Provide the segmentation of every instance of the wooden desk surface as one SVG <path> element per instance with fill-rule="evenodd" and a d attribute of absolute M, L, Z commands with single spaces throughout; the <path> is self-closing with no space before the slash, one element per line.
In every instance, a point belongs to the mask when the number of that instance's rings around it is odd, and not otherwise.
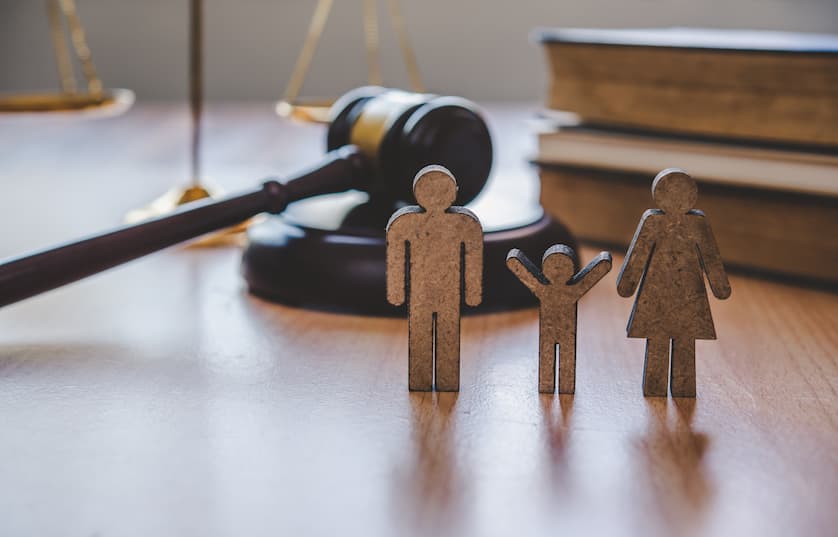
<path fill-rule="evenodd" d="M 407 392 L 405 321 L 307 311 L 279 306 L 248 296 L 238 273 L 238 249 L 173 249 L 0 311 L 0 534 L 9 536 L 216 535 L 695 535 L 828 536 L 838 532 L 838 295 L 734 275 L 732 299 L 712 302 L 719 340 L 698 343 L 698 398 L 693 402 L 641 397 L 643 341 L 626 339 L 624 329 L 632 301 L 617 296 L 614 279 L 623 256 L 615 256 L 615 270 L 580 303 L 576 397 L 539 396 L 536 389 L 537 318 L 535 310 L 470 317 L 463 321 L 461 393 L 437 395 Z M 186 176 L 186 107 L 145 105 L 120 118 L 96 122 L 0 119 L 0 256 L 13 255 L 117 224 L 124 213 Z M 229 189 L 252 184 L 265 175 L 299 169 L 321 152 L 319 127 L 287 125 L 274 117 L 267 104 L 211 106 L 207 130 L 206 171 Z M 525 122 L 528 107 L 499 106 L 490 108 L 500 147 L 498 186 L 521 196 L 535 193 L 515 183 L 529 172 L 519 163 L 532 144 Z"/>

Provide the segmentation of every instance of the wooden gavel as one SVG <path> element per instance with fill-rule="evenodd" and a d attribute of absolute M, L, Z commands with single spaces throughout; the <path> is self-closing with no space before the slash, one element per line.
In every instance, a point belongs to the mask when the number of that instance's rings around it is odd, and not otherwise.
<path fill-rule="evenodd" d="M 13 303 L 81 279 L 165 248 L 238 223 L 260 213 L 280 213 L 292 202 L 319 195 L 355 189 L 366 191 L 374 198 L 392 201 L 411 201 L 413 176 L 427 164 L 442 164 L 454 173 L 460 186 L 456 203 L 464 204 L 476 197 L 487 181 L 492 163 L 492 146 L 488 129 L 476 106 L 464 99 L 406 92 L 376 87 L 362 87 L 345 94 L 333 105 L 327 139 L 328 152 L 317 166 L 284 183 L 269 179 L 257 189 L 217 201 L 206 200 L 189 204 L 170 215 L 123 227 L 74 242 L 8 260 L 0 266 L 0 307 Z"/>

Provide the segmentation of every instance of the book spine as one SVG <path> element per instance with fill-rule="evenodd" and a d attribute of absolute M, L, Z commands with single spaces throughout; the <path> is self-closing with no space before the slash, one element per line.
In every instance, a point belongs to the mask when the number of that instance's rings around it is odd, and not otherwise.
<path fill-rule="evenodd" d="M 576 113 L 586 121 L 670 132 L 838 146 L 838 55 L 776 54 L 751 54 L 736 51 L 684 50 L 665 48 L 596 46 L 583 44 L 547 43 L 545 47 L 551 70 L 548 107 Z"/>

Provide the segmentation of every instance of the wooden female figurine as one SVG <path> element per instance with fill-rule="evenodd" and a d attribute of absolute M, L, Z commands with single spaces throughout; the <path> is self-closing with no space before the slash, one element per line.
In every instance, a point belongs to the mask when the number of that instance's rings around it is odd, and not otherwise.
<path fill-rule="evenodd" d="M 647 339 L 644 369 L 643 391 L 645 396 L 666 396 L 669 363 L 671 354 L 670 391 L 673 397 L 695 397 L 695 339 L 717 339 L 704 283 L 705 272 L 714 295 L 720 299 L 729 298 L 731 290 L 711 228 L 703 213 L 693 208 L 697 198 L 697 188 L 693 179 L 681 169 L 668 169 L 659 173 L 652 184 L 653 199 L 660 208 L 647 210 L 643 215 L 634 236 L 617 280 L 617 293 L 627 298 L 639 289 L 627 327 L 628 337 Z"/>

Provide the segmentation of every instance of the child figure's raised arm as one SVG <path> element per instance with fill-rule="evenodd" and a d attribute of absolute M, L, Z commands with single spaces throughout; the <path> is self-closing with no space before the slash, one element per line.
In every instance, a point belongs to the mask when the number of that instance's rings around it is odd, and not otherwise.
<path fill-rule="evenodd" d="M 511 249 L 508 254 L 506 260 L 507 266 L 524 285 L 528 287 L 533 294 L 540 298 L 541 290 L 544 284 L 539 277 L 540 272 L 528 257 L 520 249 Z"/>
<path fill-rule="evenodd" d="M 585 267 L 571 279 L 571 285 L 576 289 L 578 298 L 580 298 L 586 293 L 612 269 L 612 258 L 609 252 L 602 251 Z"/>

